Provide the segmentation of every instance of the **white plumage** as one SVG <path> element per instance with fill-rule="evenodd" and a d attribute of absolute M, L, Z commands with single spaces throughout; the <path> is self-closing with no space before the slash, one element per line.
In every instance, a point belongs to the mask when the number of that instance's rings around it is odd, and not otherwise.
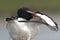
<path fill-rule="evenodd" d="M 39 23 L 31 22 L 17 22 L 20 21 L 27 21 L 25 19 L 19 18 L 14 20 L 8 21 L 7 26 L 8 31 L 10 35 L 13 40 L 30 40 L 38 33 L 39 27 L 37 26 L 41 25 Z M 35 20 L 35 18 L 33 19 L 30 21 Z"/>

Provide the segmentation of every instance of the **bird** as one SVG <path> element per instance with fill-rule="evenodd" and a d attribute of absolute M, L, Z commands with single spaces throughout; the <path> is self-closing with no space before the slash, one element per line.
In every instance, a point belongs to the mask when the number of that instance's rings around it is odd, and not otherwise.
<path fill-rule="evenodd" d="M 26 7 L 21 7 L 23 8 L 18 9 L 17 14 L 18 15 L 14 17 L 14 16 L 9 17 L 11 18 L 6 18 L 7 23 L 6 26 L 7 29 L 9 33 L 11 38 L 13 39 L 11 40 L 30 40 L 36 36 L 38 32 L 40 25 L 43 24 L 47 26 L 47 27 L 53 31 L 58 31 L 58 26 L 56 22 L 50 17 L 49 16 L 38 11 L 33 11 L 30 9 Z"/>

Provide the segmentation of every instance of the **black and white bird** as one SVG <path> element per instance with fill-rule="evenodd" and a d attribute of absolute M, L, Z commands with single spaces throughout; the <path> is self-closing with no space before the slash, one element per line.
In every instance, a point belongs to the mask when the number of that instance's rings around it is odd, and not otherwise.
<path fill-rule="evenodd" d="M 6 17 L 7 25 L 6 26 L 10 35 L 12 39 L 13 40 L 30 40 L 38 33 L 39 27 L 41 24 L 47 25 L 48 28 L 54 31 L 58 31 L 58 26 L 56 22 L 50 17 L 45 14 L 42 13 L 38 11 L 33 11 L 28 8 L 20 8 L 19 10 L 18 8 L 17 16 L 15 17 L 11 16 L 13 17 L 7 18 Z"/>

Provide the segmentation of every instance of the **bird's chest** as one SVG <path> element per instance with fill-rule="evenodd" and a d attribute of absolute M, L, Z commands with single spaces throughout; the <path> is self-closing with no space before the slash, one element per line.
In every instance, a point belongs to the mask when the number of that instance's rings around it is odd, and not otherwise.
<path fill-rule="evenodd" d="M 26 36 L 30 35 L 34 35 L 33 36 L 37 33 L 38 29 L 38 25 L 39 24 L 35 23 L 26 22 L 28 23 L 20 22 L 16 22 L 18 21 L 10 23 L 7 24 L 7 28 L 11 36 L 15 36 L 13 37 L 19 36 L 20 37 L 28 35 Z"/>

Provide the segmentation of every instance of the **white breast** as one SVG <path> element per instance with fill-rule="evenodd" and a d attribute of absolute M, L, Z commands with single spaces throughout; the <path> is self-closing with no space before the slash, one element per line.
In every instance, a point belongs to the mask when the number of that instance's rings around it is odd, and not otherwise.
<path fill-rule="evenodd" d="M 9 33 L 12 38 L 18 40 L 16 39 L 20 40 L 24 40 L 28 39 L 29 40 L 34 36 L 35 36 L 38 30 L 38 26 L 37 28 L 38 24 L 38 23 L 26 22 L 18 22 L 17 20 L 13 20 L 13 21 L 7 23 L 7 28 L 9 32 Z"/>

